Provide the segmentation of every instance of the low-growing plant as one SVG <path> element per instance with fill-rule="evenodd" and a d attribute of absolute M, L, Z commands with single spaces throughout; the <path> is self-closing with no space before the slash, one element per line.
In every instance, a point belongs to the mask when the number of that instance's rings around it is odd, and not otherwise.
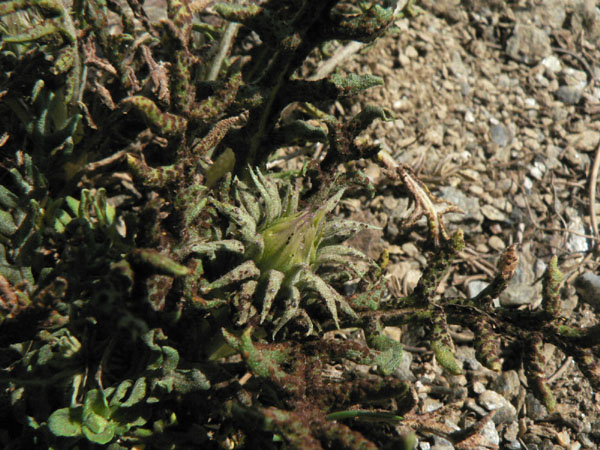
<path fill-rule="evenodd" d="M 386 31 L 402 11 L 395 11 L 396 1 L 272 0 L 261 2 L 219 2 L 168 0 L 160 18 L 150 15 L 141 1 L 12 0 L 0 4 L 0 127 L 0 318 L 1 444 L 7 448 L 87 448 L 91 446 L 165 448 L 411 448 L 415 437 L 392 426 L 400 423 L 418 430 L 413 389 L 394 374 L 402 361 L 402 345 L 385 333 L 385 326 L 423 327 L 437 361 L 452 374 L 461 372 L 447 325 L 457 322 L 474 330 L 478 360 L 493 370 L 501 370 L 500 340 L 524 343 L 524 364 L 532 389 L 550 410 L 555 404 L 544 375 L 541 343 L 550 341 L 572 357 L 595 387 L 600 379 L 595 351 L 599 338 L 597 327 L 578 328 L 560 317 L 560 276 L 554 259 L 548 266 L 541 309 L 527 312 L 492 307 L 492 300 L 507 286 L 516 265 L 516 247 L 509 247 L 490 286 L 475 298 L 438 298 L 434 292 L 465 242 L 460 230 L 451 235 L 444 226 L 443 214 L 455 209 L 438 201 L 416 175 L 358 136 L 375 120 L 393 118 L 384 108 L 370 106 L 348 120 L 327 112 L 331 102 L 383 83 L 373 75 L 335 74 L 317 81 L 300 78 L 302 65 L 332 39 L 371 41 Z M 431 234 L 423 250 L 431 256 L 422 278 L 408 298 L 392 297 L 385 282 L 385 256 L 377 264 L 342 241 L 371 225 L 342 219 L 337 211 L 342 195 L 375 190 L 352 163 L 379 155 L 387 176 L 405 185 L 416 206 L 406 229 L 425 214 Z M 279 152 L 317 143 L 322 147 L 321 159 L 304 158 L 301 170 L 272 170 L 267 162 Z M 454 439 L 457 448 L 470 448 L 488 417 Z"/>

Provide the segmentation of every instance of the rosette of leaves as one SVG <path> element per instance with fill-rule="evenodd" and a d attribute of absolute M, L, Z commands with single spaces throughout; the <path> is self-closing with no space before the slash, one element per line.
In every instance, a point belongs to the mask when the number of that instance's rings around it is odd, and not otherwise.
<path fill-rule="evenodd" d="M 231 297 L 237 311 L 237 324 L 244 324 L 250 322 L 272 326 L 274 335 L 292 319 L 302 319 L 310 332 L 315 322 L 309 311 L 319 309 L 318 304 L 324 305 L 330 318 L 339 326 L 339 312 L 349 317 L 357 317 L 347 300 L 331 285 L 359 278 L 373 264 L 361 251 L 339 244 L 357 232 L 372 227 L 364 223 L 329 217 L 344 193 L 343 187 L 322 204 L 299 208 L 299 190 L 289 182 L 249 169 L 251 184 L 247 184 L 236 178 L 233 182 L 233 199 L 227 201 L 210 198 L 210 204 L 231 222 L 224 238 L 188 246 L 187 251 L 215 259 L 218 252 L 225 252 L 235 255 L 239 264 L 213 281 L 202 283 L 199 290 L 204 302 L 222 304 Z"/>

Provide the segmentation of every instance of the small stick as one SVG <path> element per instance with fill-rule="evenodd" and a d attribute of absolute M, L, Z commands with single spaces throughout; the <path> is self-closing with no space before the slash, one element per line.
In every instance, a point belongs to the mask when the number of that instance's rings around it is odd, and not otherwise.
<path fill-rule="evenodd" d="M 225 32 L 222 37 L 218 50 L 217 54 L 214 59 L 208 75 L 206 80 L 212 81 L 216 80 L 219 74 L 222 64 L 230 49 L 240 27 L 240 24 L 236 23 L 230 23 L 227 27 Z"/>
<path fill-rule="evenodd" d="M 598 171 L 600 167 L 600 142 L 596 148 L 594 161 L 590 174 L 589 195 L 589 199 L 590 217 L 593 234 L 596 239 L 594 246 L 594 248 L 598 248 L 598 226 L 595 213 L 595 207 L 597 184 Z"/>
<path fill-rule="evenodd" d="M 338 51 L 329 59 L 321 63 L 314 74 L 308 78 L 312 81 L 318 80 L 327 76 L 334 71 L 336 67 L 364 48 L 365 44 L 357 41 L 351 41 L 351 42 Z"/>
<path fill-rule="evenodd" d="M 570 364 L 572 363 L 573 359 L 570 355 L 569 357 L 567 357 L 563 363 L 560 368 L 558 368 L 554 374 L 550 376 L 547 380 L 548 383 L 552 383 L 557 379 L 561 377 L 563 373 L 567 370 Z"/>

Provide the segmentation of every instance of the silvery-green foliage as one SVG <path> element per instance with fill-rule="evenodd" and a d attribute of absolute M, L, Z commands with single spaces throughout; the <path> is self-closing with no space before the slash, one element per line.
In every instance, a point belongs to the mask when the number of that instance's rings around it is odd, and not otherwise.
<path fill-rule="evenodd" d="M 245 312 L 238 317 L 238 324 L 247 323 L 253 316 L 258 315 L 260 323 L 272 323 L 274 335 L 293 318 L 302 318 L 311 331 L 314 324 L 308 308 L 309 300 L 321 299 L 334 323 L 339 327 L 339 311 L 352 318 L 357 316 L 343 296 L 324 279 L 329 272 L 343 273 L 347 280 L 359 278 L 372 262 L 360 251 L 338 243 L 359 231 L 373 227 L 367 224 L 341 219 L 332 219 L 331 214 L 338 204 L 345 190 L 341 188 L 322 205 L 299 208 L 299 187 L 256 170 L 249 169 L 250 184 L 237 179 L 233 180 L 233 202 L 229 203 L 212 198 L 211 202 L 217 210 L 232 222 L 225 239 L 194 246 L 195 253 L 212 254 L 216 248 L 241 255 L 242 263 L 215 280 L 201 287 L 202 294 L 208 296 L 224 295 L 227 289 L 241 283 L 244 294 L 240 309 Z"/>

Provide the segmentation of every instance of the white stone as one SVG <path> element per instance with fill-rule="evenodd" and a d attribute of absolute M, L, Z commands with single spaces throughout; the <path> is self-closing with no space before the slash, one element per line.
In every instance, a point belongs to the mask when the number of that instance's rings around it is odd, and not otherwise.
<path fill-rule="evenodd" d="M 541 63 L 544 67 L 550 71 L 555 73 L 560 71 L 561 69 L 562 71 L 562 64 L 559 58 L 554 55 L 551 55 L 541 60 Z"/>

